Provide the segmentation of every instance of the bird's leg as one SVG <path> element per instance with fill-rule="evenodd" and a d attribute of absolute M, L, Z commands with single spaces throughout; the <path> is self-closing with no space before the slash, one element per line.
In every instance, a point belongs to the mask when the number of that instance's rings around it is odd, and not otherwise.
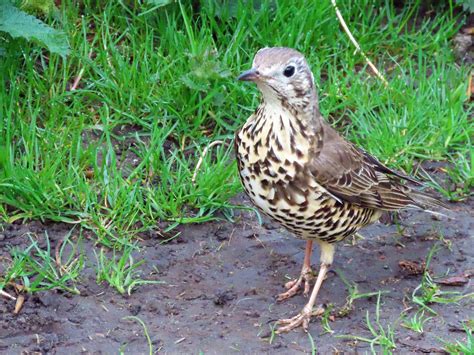
<path fill-rule="evenodd" d="M 313 277 L 311 266 L 311 258 L 313 242 L 314 241 L 308 240 L 306 246 L 303 266 L 300 275 L 297 279 L 290 281 L 285 284 L 287 291 L 278 295 L 277 301 L 282 301 L 287 299 L 293 296 L 297 293 L 300 288 L 302 283 L 304 283 L 304 290 L 303 295 L 308 296 L 310 288 L 309 282 Z"/>
<path fill-rule="evenodd" d="M 317 316 L 322 314 L 324 311 L 323 307 L 318 307 L 318 309 L 314 310 L 313 309 L 318 293 L 326 274 L 329 268 L 332 263 L 335 249 L 334 245 L 323 242 L 320 242 L 321 252 L 321 265 L 316 282 L 308 302 L 300 313 L 292 318 L 279 320 L 276 325 L 282 326 L 276 330 L 277 334 L 287 332 L 297 327 L 302 326 L 305 331 L 307 331 L 310 320 L 313 315 Z"/>

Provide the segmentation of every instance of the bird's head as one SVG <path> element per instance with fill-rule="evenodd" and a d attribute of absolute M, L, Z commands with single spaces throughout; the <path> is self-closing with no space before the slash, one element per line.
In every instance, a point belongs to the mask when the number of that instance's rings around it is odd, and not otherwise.
<path fill-rule="evenodd" d="M 313 76 L 306 60 L 302 54 L 294 49 L 281 47 L 262 48 L 256 53 L 251 69 L 242 73 L 237 80 L 251 81 L 256 83 L 263 95 L 264 101 L 270 104 L 278 104 L 299 111 L 313 111 L 314 108 L 318 109 L 317 96 Z"/>

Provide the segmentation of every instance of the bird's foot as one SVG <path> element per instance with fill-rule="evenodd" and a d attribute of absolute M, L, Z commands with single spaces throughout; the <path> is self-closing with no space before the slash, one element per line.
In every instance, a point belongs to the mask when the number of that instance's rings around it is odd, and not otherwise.
<path fill-rule="evenodd" d="M 312 316 L 321 316 L 324 312 L 324 308 L 321 306 L 314 310 L 310 309 L 305 306 L 301 312 L 297 315 L 291 318 L 287 319 L 278 320 L 276 324 L 280 327 L 276 331 L 277 334 L 285 333 L 290 331 L 302 325 L 304 331 L 307 332 L 310 320 Z"/>
<path fill-rule="evenodd" d="M 277 301 L 283 301 L 297 294 L 297 293 L 304 282 L 304 289 L 303 294 L 306 298 L 308 296 L 310 288 L 310 281 L 315 277 L 311 268 L 303 269 L 299 278 L 288 282 L 284 285 L 287 291 L 278 295 Z"/>

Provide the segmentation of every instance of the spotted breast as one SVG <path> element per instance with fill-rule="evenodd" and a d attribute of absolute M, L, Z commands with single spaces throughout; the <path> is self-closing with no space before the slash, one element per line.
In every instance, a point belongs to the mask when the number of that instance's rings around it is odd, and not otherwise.
<path fill-rule="evenodd" d="M 235 139 L 237 160 L 241 179 L 244 189 L 254 204 L 264 213 L 277 221 L 300 238 L 309 239 L 317 239 L 331 243 L 343 239 L 379 217 L 380 213 L 373 209 L 362 208 L 339 200 L 317 182 L 311 169 L 311 158 L 317 153 L 318 147 L 324 136 L 324 129 L 313 130 L 304 119 L 299 119 L 297 112 L 292 112 L 291 108 L 283 109 L 262 102 L 255 112 L 237 133 Z"/>

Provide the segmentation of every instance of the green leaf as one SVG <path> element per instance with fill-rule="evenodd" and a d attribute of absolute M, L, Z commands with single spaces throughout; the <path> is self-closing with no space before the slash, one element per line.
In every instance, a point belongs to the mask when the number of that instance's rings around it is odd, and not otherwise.
<path fill-rule="evenodd" d="M 147 0 L 147 4 L 157 7 L 160 7 L 165 6 L 170 4 L 174 1 L 172 0 Z"/>
<path fill-rule="evenodd" d="M 467 11 L 469 11 L 471 14 L 474 13 L 474 0 L 456 0 L 456 2 L 460 5 L 462 5 L 464 10 Z"/>
<path fill-rule="evenodd" d="M 39 14 L 50 15 L 53 11 L 55 7 L 54 5 L 54 1 L 52 0 L 22 0 L 21 2 L 20 9 L 30 14 Z"/>
<path fill-rule="evenodd" d="M 65 56 L 69 53 L 69 46 L 66 34 L 51 27 L 50 27 L 38 19 L 22 11 L 8 3 L 0 4 L 0 31 L 4 31 L 14 38 L 24 38 L 29 41 L 34 41 L 48 48 L 49 51 Z"/>

